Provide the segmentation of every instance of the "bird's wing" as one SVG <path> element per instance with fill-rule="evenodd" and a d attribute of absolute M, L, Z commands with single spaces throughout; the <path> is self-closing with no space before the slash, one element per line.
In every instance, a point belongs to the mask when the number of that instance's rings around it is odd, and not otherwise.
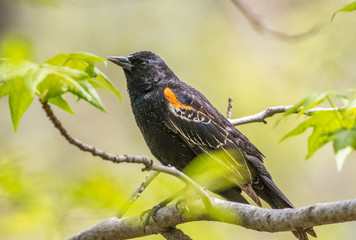
<path fill-rule="evenodd" d="M 223 117 L 201 94 L 197 95 L 187 90 L 176 90 L 168 87 L 164 89 L 164 94 L 167 101 L 168 112 L 165 123 L 169 129 L 180 135 L 196 154 L 202 154 L 208 157 L 213 164 L 212 167 L 216 167 L 223 170 L 223 177 L 237 185 L 259 205 L 261 206 L 261 202 L 252 187 L 252 175 L 245 155 L 234 140 L 229 131 L 223 123 Z M 213 154 L 215 150 L 218 154 Z"/>

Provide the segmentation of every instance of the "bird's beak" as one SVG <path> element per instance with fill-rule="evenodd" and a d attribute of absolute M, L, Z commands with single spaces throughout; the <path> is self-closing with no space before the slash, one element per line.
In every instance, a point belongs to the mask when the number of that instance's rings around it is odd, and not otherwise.
<path fill-rule="evenodd" d="M 109 61 L 110 61 L 120 66 L 124 69 L 131 71 L 131 69 L 133 66 L 133 65 L 130 61 L 128 57 L 124 56 L 125 57 L 117 56 L 111 56 L 107 57 Z"/>

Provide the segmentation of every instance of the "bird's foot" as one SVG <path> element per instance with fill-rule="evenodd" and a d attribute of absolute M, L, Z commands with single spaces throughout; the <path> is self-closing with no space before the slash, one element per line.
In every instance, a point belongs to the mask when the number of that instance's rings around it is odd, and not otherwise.
<path fill-rule="evenodd" d="M 192 196 L 185 198 L 180 199 L 176 202 L 175 206 L 177 210 L 179 213 L 180 219 L 182 223 L 183 221 L 183 215 L 190 212 L 190 206 L 192 202 L 197 200 L 201 200 L 201 197 L 198 195 L 194 195 L 196 196 Z"/>
<path fill-rule="evenodd" d="M 152 208 L 153 209 L 145 210 L 145 211 L 141 213 L 140 218 L 143 222 L 143 229 L 146 234 L 146 226 L 148 226 L 150 222 L 151 217 L 152 219 L 152 220 L 156 222 L 157 218 L 157 214 L 158 210 L 159 210 L 164 207 L 169 203 L 166 199 L 165 201 L 160 202 L 160 203 Z"/>

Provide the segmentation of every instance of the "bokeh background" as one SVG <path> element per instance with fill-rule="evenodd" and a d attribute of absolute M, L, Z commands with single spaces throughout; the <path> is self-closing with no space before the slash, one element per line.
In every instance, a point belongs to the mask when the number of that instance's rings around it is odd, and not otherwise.
<path fill-rule="evenodd" d="M 356 17 L 354 13 L 339 13 L 331 24 L 330 19 L 334 11 L 350 2 L 346 0 L 287 1 L 283 0 L 248 1 L 249 7 L 269 28 L 291 34 L 304 32 L 316 25 L 322 26 L 319 32 L 301 41 L 283 41 L 255 31 L 235 6 L 229 0 L 73 0 L 31 1 L 1 0 L 0 5 L 0 35 L 1 55 L 25 45 L 26 55 L 39 64 L 59 53 L 86 51 L 103 57 L 113 55 L 125 55 L 142 50 L 150 50 L 160 55 L 181 79 L 202 91 L 221 112 L 226 113 L 228 96 L 234 99 L 233 118 L 254 114 L 269 106 L 293 104 L 315 91 L 338 90 L 355 87 L 356 35 Z M 117 213 L 120 205 L 143 179 L 146 174 L 140 171 L 142 166 L 126 164 L 115 165 L 82 152 L 67 143 L 47 119 L 39 104 L 35 101 L 24 115 L 17 132 L 13 132 L 7 100 L 0 99 L 0 238 L 5 240 L 24 239 L 62 239 Z M 268 119 L 268 125 L 257 123 L 237 127 L 266 155 L 266 165 L 277 184 L 296 206 L 355 198 L 356 168 L 355 155 L 351 155 L 341 172 L 337 171 L 331 145 L 326 146 L 305 162 L 308 133 L 279 143 L 280 138 L 304 118 L 288 117 L 275 126 L 280 117 Z M 103 113 L 83 102 L 77 102 L 69 95 L 65 97 L 73 104 L 74 116 L 55 108 L 56 113 L 70 133 L 81 140 L 110 152 L 121 154 L 142 154 L 152 157 L 134 121 L 126 91 L 125 79 L 121 69 L 110 63 L 99 66 L 112 80 L 122 94 L 122 103 L 113 95 L 100 92 L 108 114 Z M 194 239 L 258 239 L 275 240 L 294 239 L 291 233 L 266 233 L 247 230 L 241 227 L 212 222 L 196 222 L 178 226 Z M 135 215 L 153 206 L 182 185 L 178 181 L 162 174 L 130 209 L 126 216 Z M 355 222 L 315 227 L 320 239 L 356 239 Z M 141 239 L 164 239 L 157 235 Z"/>

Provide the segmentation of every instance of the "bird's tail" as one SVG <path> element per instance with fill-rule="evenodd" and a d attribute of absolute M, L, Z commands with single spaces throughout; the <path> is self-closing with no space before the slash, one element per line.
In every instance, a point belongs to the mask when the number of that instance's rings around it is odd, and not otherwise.
<path fill-rule="evenodd" d="M 290 208 L 294 208 L 293 204 L 292 204 L 276 185 L 268 176 L 264 175 L 259 175 L 257 181 L 253 184 L 253 188 L 259 197 L 268 203 L 271 207 L 275 209 Z M 301 240 L 308 240 L 308 234 L 316 238 L 317 236 L 313 228 L 308 228 L 304 229 L 299 229 L 292 232 L 297 239 Z"/>
<path fill-rule="evenodd" d="M 317 236 L 314 230 L 312 229 L 314 228 L 309 228 L 305 229 L 299 229 L 296 231 L 292 231 L 292 232 L 297 239 L 302 240 L 308 240 L 308 236 L 307 233 L 316 238 L 317 238 Z"/>

